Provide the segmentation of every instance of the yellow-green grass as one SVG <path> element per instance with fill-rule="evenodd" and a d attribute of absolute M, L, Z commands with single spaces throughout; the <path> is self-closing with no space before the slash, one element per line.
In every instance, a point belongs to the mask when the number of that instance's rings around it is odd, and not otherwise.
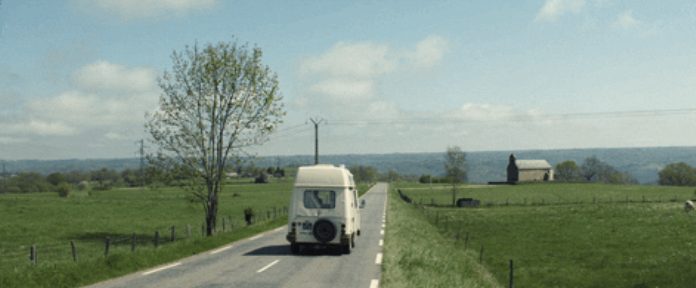
<path fill-rule="evenodd" d="M 551 185 L 530 185 L 504 186 L 468 193 L 466 197 L 473 197 L 501 205 L 469 209 L 423 207 L 420 211 L 428 218 L 429 223 L 437 226 L 441 236 L 450 239 L 459 237 L 457 248 L 478 254 L 483 245 L 483 265 L 502 283 L 508 283 L 509 260 L 515 260 L 515 285 L 519 287 L 693 287 L 696 273 L 696 214 L 683 211 L 683 200 L 693 197 L 693 188 L 685 188 L 650 186 L 627 186 L 584 184 L 556 184 Z M 527 205 L 503 205 L 506 200 L 519 204 L 526 198 Z M 409 184 L 409 188 L 423 188 L 427 186 Z M 409 194 L 418 195 L 419 189 L 411 189 Z M 548 199 L 558 199 L 563 205 L 559 205 Z"/>
<path fill-rule="evenodd" d="M 288 220 L 283 212 L 290 198 L 292 179 L 285 179 L 266 184 L 254 184 L 238 181 L 226 186 L 220 197 L 218 225 L 218 236 L 203 238 L 201 228 L 204 222 L 204 212 L 200 203 L 191 200 L 191 193 L 181 189 L 169 187 L 152 190 L 147 188 L 117 189 L 106 191 L 78 192 L 67 198 L 59 198 L 56 193 L 12 194 L 0 195 L 0 280 L 0 287 L 68 287 L 80 285 L 124 274 L 210 249 L 228 242 L 281 225 Z M 258 224 L 246 227 L 243 217 L 243 210 L 248 207 L 254 209 Z M 38 266 L 31 266 L 28 259 L 31 245 L 36 245 L 38 252 Z M 105 237 L 113 239 L 108 258 L 104 257 Z M 159 231 L 162 245 L 157 249 L 153 248 L 155 231 Z M 78 263 L 73 262 L 70 241 L 74 241 L 77 249 Z M 137 244 L 135 253 L 131 253 L 131 235 L 136 234 Z M 172 244 L 169 240 L 172 226 L 175 227 L 177 241 Z M 222 218 L 226 218 L 224 233 Z M 187 234 L 190 225 L 191 237 Z"/>
<path fill-rule="evenodd" d="M 462 249 L 456 246 L 454 241 L 438 231 L 436 227 L 426 219 L 423 213 L 413 206 L 405 204 L 392 189 L 389 196 L 385 241 L 383 270 L 381 287 L 495 287 L 500 286 L 489 272 L 477 263 L 476 256 L 473 252 Z"/>

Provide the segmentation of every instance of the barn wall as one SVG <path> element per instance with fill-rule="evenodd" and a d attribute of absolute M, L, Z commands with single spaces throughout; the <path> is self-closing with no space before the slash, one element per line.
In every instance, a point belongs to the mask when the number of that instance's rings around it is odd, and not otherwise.
<path fill-rule="evenodd" d="M 544 181 L 544 175 L 550 171 L 545 169 L 543 170 L 520 170 L 519 173 L 519 180 L 517 181 L 523 182 Z"/>

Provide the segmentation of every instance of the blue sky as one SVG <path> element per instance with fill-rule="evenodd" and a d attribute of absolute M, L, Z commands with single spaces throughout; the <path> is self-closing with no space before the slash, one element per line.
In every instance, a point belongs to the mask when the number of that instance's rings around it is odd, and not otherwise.
<path fill-rule="evenodd" d="M 306 122 L 311 117 L 326 119 L 320 129 L 322 153 L 439 152 L 454 144 L 466 151 L 610 147 L 693 146 L 696 142 L 696 94 L 696 3 L 689 1 L 538 0 L 534 1 L 315 1 L 124 0 L 22 1 L 0 0 L 0 159 L 45 159 L 134 157 L 137 140 L 147 136 L 143 130 L 144 114 L 156 107 L 159 90 L 155 79 L 170 66 L 170 53 L 191 44 L 235 40 L 262 48 L 265 62 L 278 74 L 287 112 L 283 127 L 266 144 L 252 151 L 261 155 L 313 154 L 313 127 Z"/>

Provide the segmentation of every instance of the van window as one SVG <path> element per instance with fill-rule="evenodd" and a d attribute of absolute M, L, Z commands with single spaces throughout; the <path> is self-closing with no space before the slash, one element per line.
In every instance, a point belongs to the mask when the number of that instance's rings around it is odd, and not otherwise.
<path fill-rule="evenodd" d="M 310 208 L 318 209 L 316 208 L 327 209 L 331 209 L 335 208 L 336 196 L 335 191 L 323 190 L 304 190 L 304 204 L 305 208 Z"/>

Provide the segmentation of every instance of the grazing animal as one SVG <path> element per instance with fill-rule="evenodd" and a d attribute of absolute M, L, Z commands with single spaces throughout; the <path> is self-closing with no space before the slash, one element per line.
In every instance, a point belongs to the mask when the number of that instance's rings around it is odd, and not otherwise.
<path fill-rule="evenodd" d="M 694 210 L 695 206 L 694 202 L 691 200 L 687 200 L 684 204 L 684 208 L 685 212 L 688 212 Z"/>

